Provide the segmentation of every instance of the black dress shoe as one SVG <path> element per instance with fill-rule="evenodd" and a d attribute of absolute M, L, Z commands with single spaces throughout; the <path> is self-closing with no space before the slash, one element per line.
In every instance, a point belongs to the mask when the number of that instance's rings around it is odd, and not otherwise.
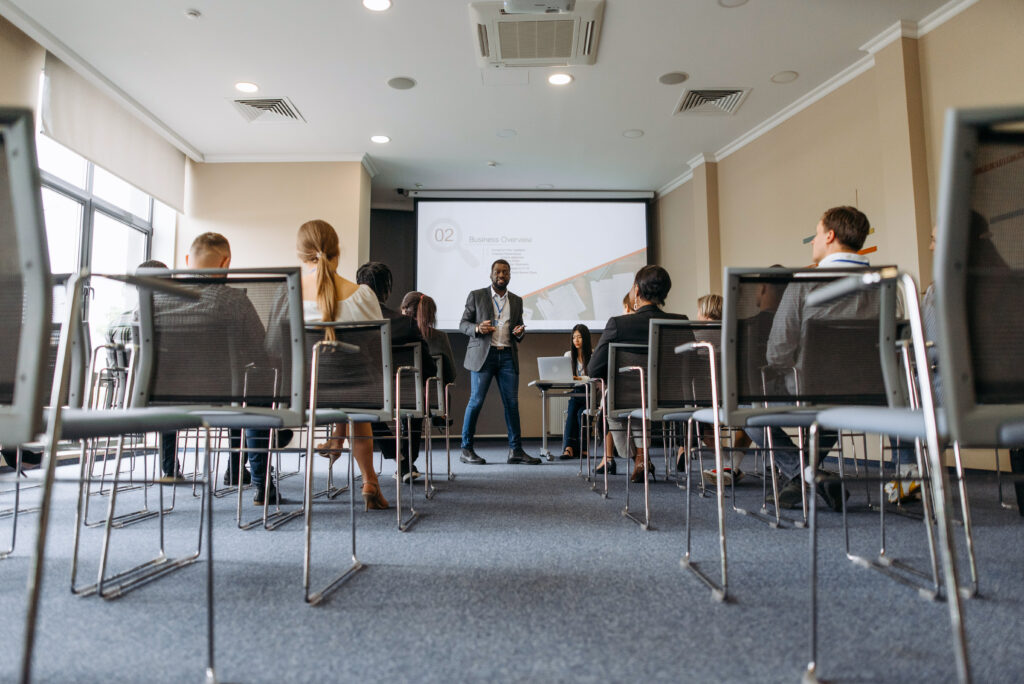
<path fill-rule="evenodd" d="M 290 503 L 292 503 L 283 497 L 278 498 L 278 492 L 273 484 L 271 484 L 266 499 L 270 505 L 281 504 L 281 505 Z M 261 485 L 257 487 L 253 502 L 255 506 L 264 506 L 265 501 L 264 496 L 264 487 Z"/>
<path fill-rule="evenodd" d="M 837 475 L 823 471 L 818 471 L 818 478 L 821 478 L 816 487 L 817 494 L 822 497 L 828 507 L 837 513 L 842 511 L 845 499 L 849 499 L 849 491 L 844 488 L 841 480 Z"/>
<path fill-rule="evenodd" d="M 616 464 L 614 459 L 610 459 L 603 464 L 599 464 L 595 469 L 595 475 L 604 475 L 606 468 L 608 474 L 616 474 L 617 470 Z"/>
<path fill-rule="evenodd" d="M 233 486 L 238 484 L 237 474 L 234 474 L 230 469 L 225 472 L 223 483 L 226 486 Z M 242 483 L 244 485 L 249 485 L 251 482 L 251 473 L 247 468 L 243 468 Z"/>
<path fill-rule="evenodd" d="M 525 464 L 534 465 L 542 463 L 541 459 L 533 457 L 528 454 L 520 447 L 518 447 L 509 451 L 507 462 L 509 464 Z"/>
<path fill-rule="evenodd" d="M 472 448 L 462 448 L 460 459 L 463 463 L 478 465 L 486 464 L 486 460 L 476 454 Z"/>
<path fill-rule="evenodd" d="M 562 460 L 572 460 L 578 458 L 574 454 L 571 447 L 566 447 L 557 459 Z"/>

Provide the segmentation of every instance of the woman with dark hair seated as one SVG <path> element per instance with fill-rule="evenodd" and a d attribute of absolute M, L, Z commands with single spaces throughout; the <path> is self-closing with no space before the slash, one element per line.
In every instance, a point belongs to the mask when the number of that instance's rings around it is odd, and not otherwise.
<path fill-rule="evenodd" d="M 576 392 L 570 395 L 563 432 L 563 451 L 560 458 L 565 460 L 579 457 L 581 453 L 579 436 L 582 412 L 586 409 L 586 395 L 580 387 Z M 572 330 L 570 340 L 571 344 L 570 349 L 566 354 L 571 360 L 572 364 L 573 378 L 577 380 L 587 380 L 587 369 L 592 353 L 592 345 L 591 332 L 585 324 L 577 324 Z"/>

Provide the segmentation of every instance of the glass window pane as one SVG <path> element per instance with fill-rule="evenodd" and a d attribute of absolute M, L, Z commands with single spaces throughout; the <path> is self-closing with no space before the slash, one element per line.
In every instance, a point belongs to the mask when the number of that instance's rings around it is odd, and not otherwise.
<path fill-rule="evenodd" d="M 87 162 L 84 158 L 45 135 L 40 134 L 36 136 L 38 162 L 40 168 L 72 184 L 76 187 L 85 189 L 86 181 Z"/>
<path fill-rule="evenodd" d="M 94 220 L 90 267 L 93 272 L 122 274 L 133 273 L 138 265 L 146 259 L 146 235 L 125 224 L 99 212 L 94 212 Z M 89 308 L 89 318 L 90 332 L 93 346 L 105 343 L 108 328 L 119 319 L 122 313 L 133 310 L 137 307 L 137 298 L 133 287 L 105 279 L 97 278 L 91 281 L 94 295 Z"/>
<path fill-rule="evenodd" d="M 78 271 L 83 208 L 82 203 L 45 187 L 42 190 L 42 197 L 51 273 L 69 273 Z"/>
<path fill-rule="evenodd" d="M 122 209 L 130 212 L 146 221 L 150 221 L 150 209 L 149 196 L 128 183 L 99 167 L 94 165 L 93 186 L 93 195 L 107 201 Z"/>

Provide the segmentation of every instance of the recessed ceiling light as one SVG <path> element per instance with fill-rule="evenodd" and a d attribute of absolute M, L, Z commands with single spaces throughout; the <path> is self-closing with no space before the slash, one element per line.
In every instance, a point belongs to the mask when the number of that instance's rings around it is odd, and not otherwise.
<path fill-rule="evenodd" d="M 676 85 L 685 82 L 689 77 L 687 73 L 675 71 L 677 72 L 669 72 L 661 75 L 658 79 L 660 83 L 667 85 Z"/>
<path fill-rule="evenodd" d="M 573 77 L 571 75 L 563 73 L 557 73 L 551 74 L 548 78 L 548 82 L 553 85 L 565 85 L 570 83 L 573 81 Z"/>
<path fill-rule="evenodd" d="M 362 0 L 362 4 L 366 9 L 377 12 L 385 11 L 391 7 L 391 0 Z"/>
<path fill-rule="evenodd" d="M 535 187 L 538 189 L 545 190 L 549 190 L 554 188 L 553 184 L 548 184 L 544 183 L 546 184 L 539 184 Z"/>
<path fill-rule="evenodd" d="M 189 19 L 196 20 L 202 17 L 202 13 L 197 9 L 189 9 L 185 11 L 185 17 Z"/>
<path fill-rule="evenodd" d="M 255 84 L 250 82 L 237 82 L 234 87 L 237 90 L 244 93 L 255 93 L 259 91 L 259 87 Z"/>
<path fill-rule="evenodd" d="M 780 84 L 789 83 L 796 80 L 799 76 L 798 72 L 790 70 L 784 70 L 771 75 L 770 80 L 774 83 Z"/>
<path fill-rule="evenodd" d="M 718 0 L 718 4 L 724 8 L 734 8 L 739 7 L 747 3 L 749 0 Z"/>
<path fill-rule="evenodd" d="M 622 135 L 627 138 L 631 138 L 633 139 L 642 137 L 644 135 L 644 131 L 639 129 L 628 129 L 623 131 Z"/>
<path fill-rule="evenodd" d="M 517 136 L 517 131 L 514 129 L 508 128 L 499 130 L 496 135 L 502 138 L 512 138 Z"/>
<path fill-rule="evenodd" d="M 373 135 L 370 140 L 375 143 L 382 144 L 389 143 L 391 140 L 389 136 L 383 135 Z"/>
<path fill-rule="evenodd" d="M 486 162 L 486 166 L 493 168 L 499 166 L 498 162 L 491 160 L 490 160 Z"/>
<path fill-rule="evenodd" d="M 405 90 L 415 87 L 416 81 L 409 77 L 400 76 L 389 79 L 387 83 L 392 89 Z"/>
<path fill-rule="evenodd" d="M 415 183 L 414 186 L 415 188 L 419 189 L 423 187 L 422 183 Z"/>

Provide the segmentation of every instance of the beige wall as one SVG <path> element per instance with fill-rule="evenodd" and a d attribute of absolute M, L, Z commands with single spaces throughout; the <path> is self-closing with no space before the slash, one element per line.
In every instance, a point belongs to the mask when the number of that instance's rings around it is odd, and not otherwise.
<path fill-rule="evenodd" d="M 0 16 L 0 94 L 0 106 L 12 106 L 37 108 L 39 81 L 45 58 L 45 50 Z"/>
<path fill-rule="evenodd" d="M 693 182 L 689 181 L 665 196 L 655 204 L 655 223 L 653 239 L 657 261 L 667 269 L 672 279 L 673 286 L 666 302 L 666 310 L 687 314 L 694 318 L 696 311 L 696 298 L 703 293 L 698 292 L 698 284 L 694 227 L 694 211 Z"/>
<path fill-rule="evenodd" d="M 924 105 L 924 126 L 932 210 L 937 206 L 945 112 L 950 107 L 969 107 L 1024 104 L 1024 3 L 1019 0 L 982 0 L 950 21 L 937 28 L 920 39 L 921 82 Z"/>
<path fill-rule="evenodd" d="M 295 237 L 298 227 L 307 220 L 320 218 L 331 223 L 338 232 L 341 244 L 340 274 L 353 279 L 357 266 L 368 259 L 370 179 L 363 166 L 357 162 L 324 163 L 237 163 L 215 164 L 189 163 L 186 179 L 186 212 L 179 225 L 175 265 L 183 268 L 185 254 L 194 236 L 207 231 L 220 232 L 228 238 L 232 246 L 232 267 L 248 267 L 296 265 Z"/>

